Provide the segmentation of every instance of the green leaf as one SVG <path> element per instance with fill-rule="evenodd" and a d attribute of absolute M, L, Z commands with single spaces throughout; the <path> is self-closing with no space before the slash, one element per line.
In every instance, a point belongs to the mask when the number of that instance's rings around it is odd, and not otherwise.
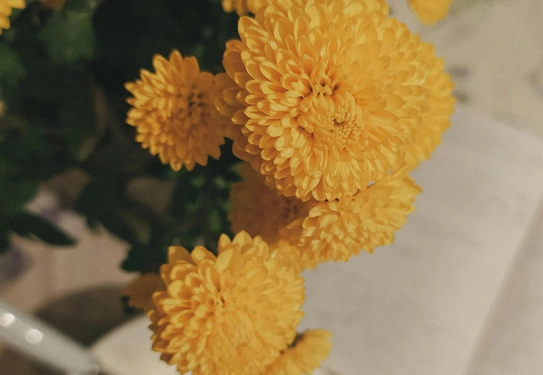
<path fill-rule="evenodd" d="M 202 187 L 197 187 L 193 182 L 191 172 L 185 172 L 187 171 L 181 173 L 177 181 L 169 206 L 170 212 L 177 218 L 183 218 L 195 214 L 200 208 L 203 202 L 204 196 Z M 205 182 L 205 176 L 200 176 L 204 179 L 203 182 Z"/>
<path fill-rule="evenodd" d="M 67 9 L 52 16 L 47 25 L 39 34 L 40 38 L 46 45 L 48 53 L 52 61 L 59 64 L 70 64 L 80 60 L 88 60 L 92 58 L 95 50 L 95 41 L 92 20 L 94 12 L 94 8 L 88 7 L 81 9 Z"/>
<path fill-rule="evenodd" d="M 16 233 L 22 236 L 29 237 L 34 236 L 47 243 L 52 245 L 63 246 L 68 246 L 73 245 L 76 243 L 74 239 L 49 221 L 37 215 L 27 212 L 11 217 L 10 224 L 10 228 Z"/>
<path fill-rule="evenodd" d="M 99 139 L 94 108 L 93 107 L 92 88 L 87 77 L 82 76 L 78 79 L 80 83 L 79 87 L 74 89 L 71 96 L 60 105 L 58 119 L 58 125 L 62 132 L 64 138 L 71 154 L 74 160 L 83 161 L 89 157 Z"/>
<path fill-rule="evenodd" d="M 5 139 L 0 148 L 0 158 L 11 161 L 16 167 L 16 171 L 12 176 L 21 180 L 47 180 L 53 175 L 73 165 L 73 161 L 69 155 L 64 154 L 60 146 L 58 139 L 48 137 L 45 127 L 42 123 L 38 122 L 31 125 L 24 124 L 20 129 L 14 129 L 4 133 Z"/>
<path fill-rule="evenodd" d="M 104 228 L 114 235 L 132 244 L 138 243 L 138 239 L 131 225 L 124 221 L 122 217 L 115 212 L 111 210 L 103 209 L 99 213 L 95 218 L 104 226 Z"/>
<path fill-rule="evenodd" d="M 121 267 L 123 270 L 131 272 L 136 271 L 143 273 L 154 272 L 158 271 L 159 266 L 167 262 L 167 251 L 168 245 L 161 243 L 150 243 L 152 244 L 143 245 L 139 244 L 132 247 L 129 251 L 126 259 L 122 262 Z"/>
<path fill-rule="evenodd" d="M 101 180 L 95 179 L 88 183 L 81 194 L 76 203 L 75 208 L 87 217 L 87 223 L 92 227 L 96 227 L 96 223 L 102 224 L 105 229 L 121 239 L 136 245 L 139 241 L 136 235 L 133 227 L 121 214 L 123 211 L 123 199 L 120 185 L 113 178 Z"/>
<path fill-rule="evenodd" d="M 208 223 L 211 229 L 214 233 L 220 233 L 220 232 L 222 228 L 222 220 L 221 215 L 218 209 L 214 207 L 212 207 L 212 208 L 208 215 Z"/>
<path fill-rule="evenodd" d="M 3 177 L 0 181 L 0 215 L 8 217 L 21 213 L 24 209 L 24 205 L 34 197 L 37 192 L 38 186 L 34 181 L 25 180 L 19 181 L 13 181 Z"/>
<path fill-rule="evenodd" d="M 19 55 L 17 52 L 4 43 L 0 43 L 0 85 L 14 85 L 22 78 L 26 75 L 26 71 Z"/>

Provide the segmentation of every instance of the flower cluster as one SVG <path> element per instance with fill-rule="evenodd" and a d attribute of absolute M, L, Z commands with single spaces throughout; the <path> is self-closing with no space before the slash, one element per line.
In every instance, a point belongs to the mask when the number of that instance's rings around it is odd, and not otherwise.
<path fill-rule="evenodd" d="M 241 40 L 228 43 L 223 62 L 226 72 L 217 76 L 216 81 L 223 94 L 215 101 L 220 112 L 232 120 L 225 134 L 234 141 L 233 152 L 251 167 L 242 167 L 242 181 L 232 187 L 230 220 L 234 231 L 245 230 L 272 243 L 283 241 L 298 251 L 302 267 L 313 267 L 320 262 L 331 260 L 347 260 L 362 249 L 368 252 L 393 241 L 394 233 L 402 227 L 408 214 L 414 210 L 413 201 L 420 190 L 408 176 L 409 171 L 427 158 L 439 143 L 442 132 L 448 128 L 454 102 L 451 96 L 452 84 L 443 67 L 443 61 L 435 57 L 431 46 L 410 33 L 406 26 L 388 16 L 388 8 L 383 1 L 356 2 L 352 0 L 303 2 L 292 0 L 288 7 L 279 2 L 268 6 L 254 18 L 241 17 L 239 27 Z"/>
<path fill-rule="evenodd" d="M 240 14 L 238 28 L 240 39 L 228 41 L 223 59 L 224 74 L 201 73 L 196 59 L 173 52 L 169 60 L 156 56 L 153 62 L 156 73 L 141 71 L 141 80 L 125 85 L 133 95 L 127 122 L 137 128 L 137 140 L 175 170 L 206 164 L 208 156 L 218 158 L 224 137 L 231 138 L 233 154 L 243 161 L 238 170 L 242 180 L 231 185 L 229 221 L 236 236 L 231 240 L 224 234 L 219 240 L 217 255 L 198 245 L 191 253 L 181 246 L 170 247 L 168 263 L 162 266 L 150 305 L 147 286 L 157 280 L 139 280 L 126 290 L 133 303 L 149 311 L 155 351 L 183 374 L 205 375 L 256 374 L 289 375 L 310 374 L 330 352 L 330 333 L 319 329 L 296 334 L 304 296 L 301 271 L 327 261 L 345 261 L 362 250 L 371 253 L 375 247 L 390 244 L 414 208 L 415 197 L 422 191 L 408 175 L 420 162 L 429 158 L 447 128 L 454 104 L 451 81 L 432 46 L 411 33 L 406 26 L 390 16 L 385 0 L 222 0 L 223 10 Z M 443 16 L 442 0 L 434 3 L 410 0 L 411 7 L 426 23 Z"/>
<path fill-rule="evenodd" d="M 12 9 L 23 9 L 26 5 L 24 0 L 0 0 L 0 35 L 2 34 L 2 30 L 10 28 L 10 22 L 9 17 L 12 13 Z"/>

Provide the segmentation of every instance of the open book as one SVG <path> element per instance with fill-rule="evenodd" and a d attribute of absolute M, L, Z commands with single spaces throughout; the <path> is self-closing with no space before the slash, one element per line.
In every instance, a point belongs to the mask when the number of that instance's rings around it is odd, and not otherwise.
<path fill-rule="evenodd" d="M 323 264 L 314 271 L 305 273 L 307 289 L 304 326 L 327 328 L 334 332 L 334 347 L 326 366 L 340 375 L 383 374 L 449 375 L 456 374 L 543 374 L 543 144 L 528 135 L 484 117 L 459 108 L 453 118 L 451 127 L 430 160 L 420 165 L 412 175 L 423 191 L 416 201 L 417 210 L 409 216 L 405 227 L 397 234 L 393 246 L 377 248 L 374 254 L 362 254 L 346 263 Z"/>
<path fill-rule="evenodd" d="M 430 160 L 420 165 L 413 176 L 423 190 L 416 202 L 417 210 L 409 216 L 405 227 L 397 234 L 393 246 L 377 248 L 374 254 L 362 254 L 345 263 L 322 264 L 314 271 L 305 271 L 307 291 L 303 328 L 325 328 L 334 332 L 332 354 L 317 375 L 483 375 L 540 375 L 543 371 L 543 144 L 526 134 L 460 108 L 453 118 L 451 129 L 444 136 L 443 141 Z M 143 318 L 125 325 L 96 344 L 95 350 L 107 370 L 118 375 L 174 374 L 176 369 L 158 361 L 158 353 L 151 353 L 147 318 Z"/>

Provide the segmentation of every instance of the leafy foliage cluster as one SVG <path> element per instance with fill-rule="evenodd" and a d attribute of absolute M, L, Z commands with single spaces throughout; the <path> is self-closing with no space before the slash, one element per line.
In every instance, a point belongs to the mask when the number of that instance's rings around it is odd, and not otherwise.
<path fill-rule="evenodd" d="M 238 179 L 233 167 L 238 161 L 231 153 L 231 143 L 224 144 L 220 161 L 210 160 L 206 168 L 198 166 L 191 172 L 184 170 L 176 173 L 143 150 L 134 140 L 135 130 L 124 122 L 128 106 L 125 99 L 129 96 L 123 85 L 138 78 L 140 68 L 152 70 L 151 60 L 154 54 L 168 55 L 173 48 L 197 58 L 202 69 L 215 73 L 222 69 L 221 61 L 226 41 L 237 36 L 237 15 L 224 13 L 219 0 L 68 0 L 60 11 L 46 9 L 41 2 L 27 2 L 27 9 L 14 12 L 11 18 L 12 27 L 0 35 L 0 252 L 9 249 L 9 239 L 12 233 L 39 239 L 54 245 L 70 245 L 77 241 L 45 218 L 28 212 L 25 206 L 36 194 L 39 187 L 53 177 L 76 169 L 86 176 L 86 183 L 72 207 L 85 216 L 91 229 L 102 226 L 131 245 L 128 255 L 122 266 L 129 271 L 151 271 L 164 262 L 167 245 L 182 244 L 190 248 L 201 239 L 212 249 L 220 233 L 230 233 L 226 216 L 229 209 L 228 195 L 230 184 Z M 148 179 L 168 188 L 142 200 L 129 193 L 129 187 L 135 180 Z M 152 201 L 155 197 L 163 201 L 166 194 L 168 203 L 158 210 Z"/>

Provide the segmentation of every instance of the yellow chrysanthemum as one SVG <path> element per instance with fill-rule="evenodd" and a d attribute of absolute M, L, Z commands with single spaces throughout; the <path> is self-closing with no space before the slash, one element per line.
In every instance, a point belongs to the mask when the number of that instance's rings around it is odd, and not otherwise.
<path fill-rule="evenodd" d="M 141 309 L 145 311 L 148 311 L 154 308 L 152 296 L 155 292 L 165 290 L 165 285 L 159 275 L 153 274 L 143 274 L 131 282 L 122 292 L 122 294 L 130 298 L 128 301 L 129 305 L 137 309 Z"/>
<path fill-rule="evenodd" d="M 169 263 L 161 267 L 161 276 L 167 287 L 167 291 L 155 293 L 153 297 L 156 308 L 148 313 L 152 323 L 150 327 L 153 331 L 153 350 L 163 353 L 161 358 L 171 364 L 176 364 L 181 375 L 191 370 L 193 375 L 253 375 L 259 373 L 281 353 L 295 337 L 295 330 L 303 314 L 300 310 L 304 297 L 303 279 L 296 270 L 271 257 L 268 245 L 259 237 L 252 238 L 245 232 L 241 232 L 231 241 L 225 234 L 220 238 L 218 258 L 201 246 L 196 247 L 190 255 L 184 247 L 171 247 L 169 251 Z"/>
<path fill-rule="evenodd" d="M 254 18 L 241 17 L 239 23 L 240 41 L 229 41 L 223 60 L 226 73 L 217 77 L 217 83 L 224 96 L 215 102 L 220 112 L 233 120 L 226 135 L 234 140 L 233 152 L 266 177 L 266 183 L 273 185 L 285 195 L 307 200 L 311 198 L 321 201 L 348 198 L 369 184 L 406 165 L 405 155 L 409 147 L 416 149 L 417 133 L 425 126 L 429 132 L 435 130 L 426 119 L 430 103 L 436 107 L 451 107 L 449 85 L 429 85 L 427 77 L 445 77 L 442 68 L 428 46 L 411 34 L 405 25 L 387 16 L 388 9 L 382 1 L 337 0 L 307 1 L 294 0 L 289 8 L 273 3 Z M 439 129 L 448 127 L 448 120 Z"/>
<path fill-rule="evenodd" d="M 408 0 L 410 7 L 417 17 L 419 21 L 425 24 L 433 24 L 443 19 L 448 14 L 450 5 L 453 0 Z"/>
<path fill-rule="evenodd" d="M 428 159 L 431 153 L 441 141 L 441 134 L 450 126 L 450 117 L 454 108 L 455 101 L 451 94 L 454 87 L 449 75 L 442 74 L 444 67 L 444 63 L 443 59 L 430 59 L 424 84 L 425 88 L 433 94 L 428 96 L 426 112 L 419 125 L 415 130 L 413 134 L 413 141 L 407 146 L 404 158 L 406 163 L 412 169 L 417 166 L 420 161 Z M 422 53 L 429 55 L 434 55 L 433 46 L 429 44 L 423 44 L 422 49 Z"/>
<path fill-rule="evenodd" d="M 21 9 L 25 8 L 26 5 L 24 0 L 0 0 L 0 34 L 2 34 L 3 29 L 8 29 L 10 26 L 10 22 L 9 17 L 12 13 L 13 8 Z"/>
<path fill-rule="evenodd" d="M 361 249 L 371 253 L 375 247 L 387 245 L 393 243 L 395 231 L 401 229 L 406 220 L 406 216 L 414 210 L 413 202 L 420 189 L 413 180 L 401 173 L 382 178 L 366 189 L 359 192 L 352 197 L 328 202 L 320 202 L 310 209 L 306 217 L 295 220 L 281 231 L 282 236 L 287 239 L 291 245 L 301 249 L 302 256 L 304 263 L 319 261 L 323 262 L 331 260 L 337 260 L 347 261 L 351 256 L 359 253 Z"/>
<path fill-rule="evenodd" d="M 304 202 L 294 197 L 286 197 L 265 184 L 263 178 L 250 168 L 249 164 L 243 163 L 240 168 L 241 181 L 232 185 L 230 192 L 231 207 L 228 218 L 235 233 L 245 231 L 254 236 L 259 236 L 274 249 L 276 256 L 280 256 L 283 261 L 298 269 L 313 268 L 317 265 L 313 262 L 309 263 L 302 261 L 300 249 L 289 245 L 286 238 L 282 237 L 281 230 L 296 219 L 305 217 L 310 209 L 316 202 L 312 201 Z"/>
<path fill-rule="evenodd" d="M 305 217 L 310 209 L 315 203 L 314 201 L 304 202 L 294 197 L 286 197 L 265 184 L 263 178 L 250 168 L 249 164 L 243 163 L 240 169 L 241 181 L 233 184 L 230 191 L 231 209 L 228 216 L 232 229 L 235 233 L 243 230 L 254 236 L 261 236 L 270 246 L 281 241 L 280 230 L 296 219 Z"/>
<path fill-rule="evenodd" d="M 173 51 L 168 60 L 159 55 L 154 55 L 153 62 L 156 74 L 142 69 L 141 80 L 125 84 L 126 88 L 135 96 L 127 101 L 133 107 L 128 113 L 126 122 L 137 128 L 137 140 L 154 155 L 158 154 L 164 164 L 169 163 L 177 172 L 184 164 L 189 171 L 193 169 L 196 163 L 205 166 L 209 156 L 218 159 L 220 155 L 220 147 L 224 142 L 222 120 L 216 110 L 211 97 L 214 91 L 214 78 L 212 74 L 200 71 L 197 60 L 193 57 L 183 58 L 179 51 Z"/>
<path fill-rule="evenodd" d="M 314 370 L 321 367 L 321 362 L 327 359 L 332 346 L 330 341 L 331 333 L 325 330 L 309 330 L 297 336 L 293 344 L 288 347 L 272 364 L 270 364 L 262 374 L 269 375 L 308 375 L 312 374 Z"/>

